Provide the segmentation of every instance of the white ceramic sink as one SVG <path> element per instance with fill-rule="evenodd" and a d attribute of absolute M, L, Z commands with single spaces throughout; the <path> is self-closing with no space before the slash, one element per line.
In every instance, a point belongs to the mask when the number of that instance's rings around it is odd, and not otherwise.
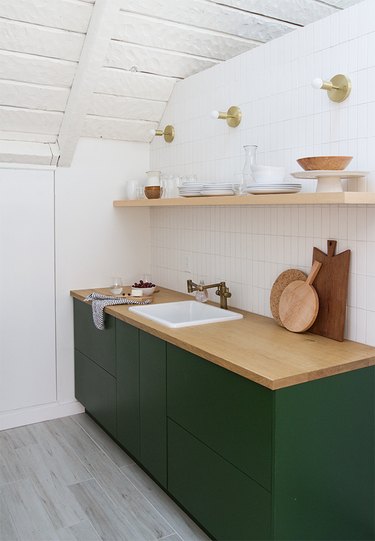
<path fill-rule="evenodd" d="M 242 314 L 194 301 L 181 301 L 168 303 L 151 305 L 131 306 L 128 310 L 171 328 L 177 328 L 235 320 L 243 318 Z"/>

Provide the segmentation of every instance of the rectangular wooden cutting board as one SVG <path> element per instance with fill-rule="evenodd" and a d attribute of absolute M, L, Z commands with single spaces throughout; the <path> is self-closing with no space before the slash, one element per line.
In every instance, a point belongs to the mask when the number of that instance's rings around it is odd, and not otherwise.
<path fill-rule="evenodd" d="M 319 312 L 315 322 L 309 331 L 313 333 L 339 341 L 344 340 L 349 271 L 351 250 L 347 250 L 339 254 L 335 255 L 337 241 L 333 240 L 327 240 L 327 254 L 315 247 L 313 250 L 313 261 L 318 261 L 322 263 L 320 271 L 314 282 L 314 287 L 318 293 L 319 301 Z"/>

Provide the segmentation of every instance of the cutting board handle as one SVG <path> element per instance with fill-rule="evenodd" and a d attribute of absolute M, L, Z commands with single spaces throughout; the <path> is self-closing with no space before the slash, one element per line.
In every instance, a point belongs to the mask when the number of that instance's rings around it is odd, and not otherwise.
<path fill-rule="evenodd" d="M 327 254 L 329 257 L 333 257 L 335 254 L 337 243 L 337 241 L 335 240 L 327 240 Z"/>
<path fill-rule="evenodd" d="M 307 285 L 311 285 L 314 281 L 322 265 L 322 263 L 317 261 L 314 261 L 312 268 L 306 280 Z"/>

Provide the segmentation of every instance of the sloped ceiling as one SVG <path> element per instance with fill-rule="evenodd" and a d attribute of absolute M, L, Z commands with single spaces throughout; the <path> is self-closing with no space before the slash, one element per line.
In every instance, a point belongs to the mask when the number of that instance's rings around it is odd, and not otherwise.
<path fill-rule="evenodd" d="M 149 129 L 157 127 L 176 81 L 189 76 L 305 25 L 359 2 L 361 0 L 95 0 L 0 0 L 0 162 L 70 165 L 79 136 L 83 136 L 131 141 L 150 141 Z"/>

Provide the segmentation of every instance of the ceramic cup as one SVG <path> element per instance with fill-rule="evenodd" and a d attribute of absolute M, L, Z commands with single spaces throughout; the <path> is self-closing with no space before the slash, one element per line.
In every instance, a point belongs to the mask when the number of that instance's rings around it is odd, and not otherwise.
<path fill-rule="evenodd" d="M 136 181 L 129 181 L 127 184 L 127 197 L 129 200 L 133 200 L 137 199 L 137 194 L 138 182 Z"/>

